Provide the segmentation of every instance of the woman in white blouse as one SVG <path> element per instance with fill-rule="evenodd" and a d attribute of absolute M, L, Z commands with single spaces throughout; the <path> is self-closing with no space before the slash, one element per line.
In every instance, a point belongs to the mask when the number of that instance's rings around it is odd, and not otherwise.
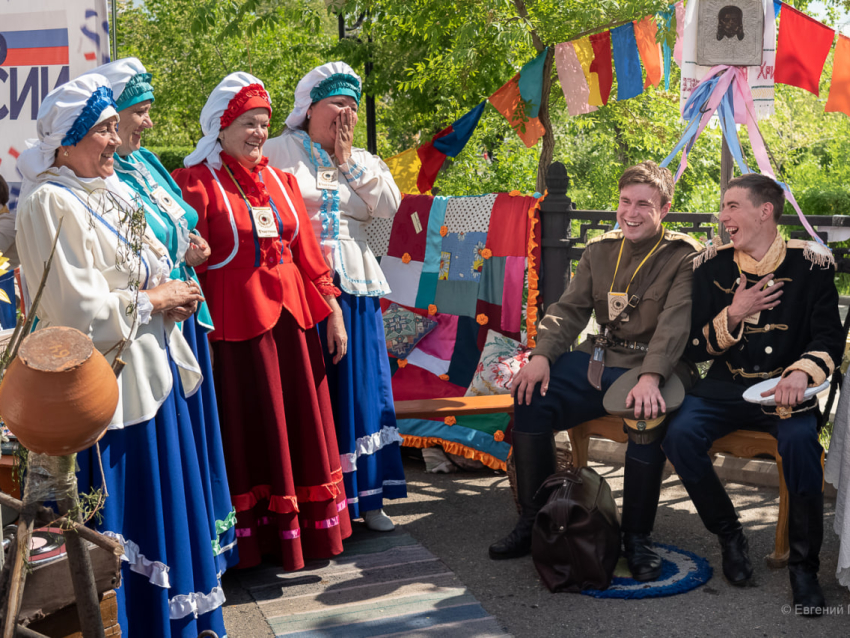
<path fill-rule="evenodd" d="M 350 516 L 363 519 L 371 530 L 389 531 L 394 528 L 392 521 L 383 511 L 383 499 L 403 498 L 407 495 L 399 447 L 402 438 L 397 429 L 392 396 L 390 373 L 379 298 L 391 290 L 366 240 L 365 226 L 374 217 L 391 218 L 397 211 L 402 197 L 386 165 L 379 158 L 352 145 L 362 87 L 359 76 L 344 62 L 333 62 L 315 68 L 300 81 L 296 89 L 295 104 L 282 135 L 267 142 L 264 150 L 271 164 L 296 176 L 314 231 L 343 296 L 339 298 L 349 339 L 348 354 L 337 366 L 327 351 L 325 357 Z M 319 326 L 326 344 L 324 323 Z"/>
<path fill-rule="evenodd" d="M 78 453 L 80 493 L 102 487 L 107 495 L 97 528 L 120 542 L 125 550 L 121 588 L 117 589 L 119 622 L 124 636 L 193 637 L 207 629 L 225 635 L 221 606 L 224 598 L 211 549 L 202 479 L 186 399 L 197 391 L 203 377 L 178 325 L 192 315 L 202 298 L 196 283 L 168 280 L 173 267 L 167 250 L 144 225 L 144 211 L 114 193 L 108 181 L 113 175 L 113 154 L 121 143 L 117 130 L 118 117 L 108 79 L 89 73 L 55 89 L 42 102 L 37 123 L 38 137 L 17 161 L 24 179 L 17 215 L 17 243 L 23 271 L 32 297 L 42 275 L 59 222 L 63 219 L 56 250 L 38 310 L 38 327 L 69 326 L 84 332 L 111 362 L 115 344 L 126 341 L 121 357 L 127 364 L 118 378 L 120 402 L 100 446 L 102 465 L 94 448 Z"/>

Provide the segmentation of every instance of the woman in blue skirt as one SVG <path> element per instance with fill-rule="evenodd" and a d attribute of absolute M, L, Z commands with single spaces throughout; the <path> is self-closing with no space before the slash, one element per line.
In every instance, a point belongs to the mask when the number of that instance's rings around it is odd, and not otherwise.
<path fill-rule="evenodd" d="M 102 489 L 105 497 L 95 527 L 120 542 L 124 549 L 121 586 L 116 589 L 119 619 L 123 637 L 195 638 L 207 628 L 221 637 L 225 635 L 221 606 L 224 601 L 217 558 L 211 547 L 206 477 L 200 461 L 206 454 L 198 445 L 191 404 L 203 381 L 202 370 L 179 326 L 194 314 L 203 298 L 197 283 L 170 278 L 174 267 L 167 248 L 145 227 L 142 214 L 108 183 L 114 172 L 113 155 L 121 144 L 116 108 L 109 80 L 98 74 L 86 74 L 49 92 L 39 109 L 37 137 L 17 162 L 24 178 L 18 211 L 17 243 L 22 269 L 31 294 L 41 278 L 61 219 L 55 254 L 38 309 L 38 327 L 70 326 L 90 336 L 95 347 L 111 361 L 118 345 L 125 365 L 118 379 L 120 398 L 117 409 L 100 444 L 77 455 L 79 492 Z"/>
<path fill-rule="evenodd" d="M 126 58 L 102 66 L 94 70 L 109 80 L 117 97 L 116 101 L 120 119 L 118 131 L 122 141 L 115 155 L 115 176 L 109 181 L 120 180 L 127 199 L 143 206 L 148 227 L 168 250 L 170 258 L 175 265 L 170 278 L 200 285 L 193 268 L 207 260 L 210 250 L 205 240 L 193 232 L 198 219 L 196 211 L 183 200 L 179 188 L 154 154 L 141 146 L 141 133 L 153 127 L 150 112 L 154 97 L 151 77 L 137 58 Z M 232 505 L 228 487 L 207 333 L 214 328 L 206 302 L 199 302 L 197 311 L 182 324 L 183 333 L 201 368 L 204 378 L 199 390 L 187 400 L 199 458 L 208 513 L 212 548 L 217 558 L 219 574 L 238 563 L 235 530 L 236 513 Z"/>
<path fill-rule="evenodd" d="M 379 298 L 391 291 L 377 261 L 366 242 L 365 225 L 374 217 L 390 218 L 396 214 L 402 197 L 385 162 L 363 149 L 351 148 L 362 89 L 359 76 L 344 62 L 335 62 L 316 67 L 301 80 L 296 88 L 294 109 L 287 119 L 285 132 L 264 144 L 270 164 L 295 175 L 315 233 L 342 294 L 338 299 L 349 340 L 348 355 L 336 365 L 327 351 L 325 357 L 350 516 L 363 518 L 369 529 L 391 532 L 394 522 L 383 512 L 383 500 L 403 498 L 407 495 L 399 445 L 403 439 L 397 429 L 391 387 L 390 371 Z M 327 343 L 324 323 L 320 325 L 323 343 Z"/>

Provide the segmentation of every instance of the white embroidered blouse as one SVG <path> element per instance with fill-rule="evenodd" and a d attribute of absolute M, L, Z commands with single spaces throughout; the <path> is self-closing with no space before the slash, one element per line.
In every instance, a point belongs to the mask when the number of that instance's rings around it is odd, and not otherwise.
<path fill-rule="evenodd" d="M 391 291 L 377 260 L 368 245 L 365 228 L 372 218 L 392 218 L 400 207 L 401 195 L 386 164 L 379 158 L 362 149 L 354 148 L 348 162 L 340 165 L 317 144 L 312 144 L 306 131 L 286 129 L 283 134 L 266 142 L 264 152 L 272 165 L 295 175 L 315 234 L 328 264 L 339 275 L 341 289 L 350 294 L 364 296 L 383 296 Z M 317 175 L 319 167 L 338 167 L 338 190 L 318 188 Z"/>
<path fill-rule="evenodd" d="M 171 266 L 167 259 L 167 251 L 148 229 L 145 234 L 142 249 L 138 255 L 126 242 L 127 234 L 114 203 L 105 201 L 107 182 L 100 178 L 81 180 L 65 167 L 50 169 L 40 175 L 34 189 L 19 203 L 17 211 L 17 243 L 27 287 L 33 297 L 42 276 L 59 220 L 63 220 L 52 265 L 38 309 L 38 329 L 50 326 L 70 326 L 89 336 L 99 351 L 106 352 L 123 339 L 130 340 L 120 357 L 127 363 L 119 378 L 120 401 L 108 428 L 118 429 L 150 420 L 171 392 L 173 381 L 166 345 L 179 370 L 185 396 L 191 396 L 203 381 L 200 368 L 178 325 L 160 313 L 143 317 L 147 295 L 139 293 L 137 312 L 131 312 L 136 301 L 135 286 L 142 290 L 152 288 L 167 280 Z"/>

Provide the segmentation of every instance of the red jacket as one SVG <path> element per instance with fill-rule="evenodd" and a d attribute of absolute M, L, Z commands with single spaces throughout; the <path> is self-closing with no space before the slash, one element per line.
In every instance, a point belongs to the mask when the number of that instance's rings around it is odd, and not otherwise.
<path fill-rule="evenodd" d="M 293 175 L 268 166 L 266 158 L 250 171 L 222 152 L 222 161 L 232 172 L 252 206 L 273 207 L 279 237 L 259 238 L 256 233 L 251 212 L 224 165 L 218 170 L 211 169 L 206 163 L 174 171 L 173 177 L 182 190 L 183 198 L 198 212 L 199 220 L 195 231 L 207 240 L 211 248 L 210 259 L 197 269 L 213 320 L 214 331 L 209 334 L 210 340 L 245 341 L 274 328 L 284 307 L 304 330 L 310 328 L 332 312 L 318 289 L 328 294 L 331 287 L 330 269 L 324 260 L 310 224 L 299 188 Z"/>

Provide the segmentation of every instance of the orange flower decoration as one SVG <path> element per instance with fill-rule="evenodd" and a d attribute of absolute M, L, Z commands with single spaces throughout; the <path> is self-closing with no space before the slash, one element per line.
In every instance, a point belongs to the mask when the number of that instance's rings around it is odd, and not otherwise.
<path fill-rule="evenodd" d="M 440 379 L 443 381 L 449 381 L 449 375 L 447 374 L 443 374 L 439 375 L 439 379 Z"/>
<path fill-rule="evenodd" d="M 494 440 L 498 442 L 500 442 L 504 440 L 505 436 L 504 431 L 500 430 L 497 430 L 494 434 Z"/>
<path fill-rule="evenodd" d="M 481 250 L 480 249 L 479 253 L 482 258 L 486 260 L 491 258 L 492 256 L 492 252 L 489 248 L 485 248 Z"/>
<path fill-rule="evenodd" d="M 437 306 L 434 304 L 430 304 L 428 307 L 428 314 L 431 315 L 435 315 L 437 312 Z"/>
<path fill-rule="evenodd" d="M 410 253 L 404 253 L 402 257 L 402 262 L 406 264 L 410 262 L 411 260 L 411 256 L 408 254 Z"/>
<path fill-rule="evenodd" d="M 399 358 L 398 363 L 399 368 L 405 368 L 408 363 L 407 359 L 400 359 Z"/>
<path fill-rule="evenodd" d="M 481 314 L 477 315 L 476 320 L 478 324 L 483 326 L 487 324 L 489 320 L 488 316 L 484 314 Z"/>
<path fill-rule="evenodd" d="M 440 227 L 440 235 L 444 237 L 448 234 L 448 230 L 447 226 L 444 225 Z"/>
<path fill-rule="evenodd" d="M 453 426 L 457 423 L 456 418 L 453 416 L 449 416 L 444 419 L 444 423 L 449 426 Z"/>
<path fill-rule="evenodd" d="M 511 196 L 520 196 L 523 194 L 518 190 L 512 190 L 514 191 L 510 191 L 509 194 Z"/>

